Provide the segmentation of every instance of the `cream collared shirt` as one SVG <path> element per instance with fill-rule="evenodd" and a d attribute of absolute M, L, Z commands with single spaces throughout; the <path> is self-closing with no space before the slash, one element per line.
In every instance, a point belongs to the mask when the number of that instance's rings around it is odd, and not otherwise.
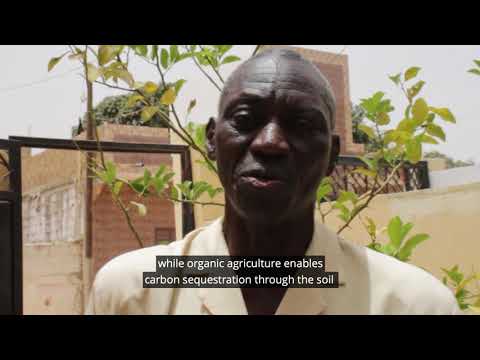
<path fill-rule="evenodd" d="M 325 256 L 326 271 L 339 273 L 339 281 L 345 285 L 338 288 L 288 288 L 277 310 L 276 314 L 444 314 L 461 314 L 452 292 L 433 276 L 423 270 L 372 250 L 341 239 L 322 224 L 317 222 L 312 240 L 305 255 Z M 228 255 L 228 250 L 222 231 L 222 217 L 211 224 L 190 233 L 183 240 L 164 245 L 150 247 L 126 253 L 113 259 L 100 269 L 93 284 L 86 314 L 225 314 L 246 315 L 247 311 L 240 288 L 182 288 L 178 289 L 164 288 L 143 288 L 143 272 L 155 271 L 155 257 L 162 255 Z"/>

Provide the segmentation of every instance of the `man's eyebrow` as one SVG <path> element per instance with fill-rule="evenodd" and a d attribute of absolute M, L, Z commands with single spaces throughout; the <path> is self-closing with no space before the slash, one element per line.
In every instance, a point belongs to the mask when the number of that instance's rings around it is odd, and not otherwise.
<path fill-rule="evenodd" d="M 243 92 L 240 94 L 234 99 L 227 103 L 224 109 L 224 113 L 228 112 L 229 111 L 234 107 L 240 104 L 241 103 L 255 103 L 266 100 L 269 96 L 268 94 L 264 94 L 252 93 Z"/>

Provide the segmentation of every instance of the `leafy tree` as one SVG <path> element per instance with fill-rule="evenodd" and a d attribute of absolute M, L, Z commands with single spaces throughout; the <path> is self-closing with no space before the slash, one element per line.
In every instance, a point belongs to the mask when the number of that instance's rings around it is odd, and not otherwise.
<path fill-rule="evenodd" d="M 157 117 L 146 123 L 142 121 L 141 114 L 146 104 L 134 95 L 130 94 L 119 94 L 121 95 L 110 96 L 106 97 L 93 108 L 93 117 L 97 126 L 104 123 L 139 126 L 160 127 L 167 127 L 162 119 Z M 160 100 L 165 91 L 165 87 L 158 85 L 156 91 L 147 97 L 149 101 L 156 106 L 159 106 L 164 113 L 168 113 L 168 107 L 160 103 Z M 83 119 L 79 119 L 79 125 L 73 128 L 72 135 L 75 136 L 82 132 L 86 127 L 87 115 L 85 112 Z M 171 83 L 166 86 L 172 86 Z"/>

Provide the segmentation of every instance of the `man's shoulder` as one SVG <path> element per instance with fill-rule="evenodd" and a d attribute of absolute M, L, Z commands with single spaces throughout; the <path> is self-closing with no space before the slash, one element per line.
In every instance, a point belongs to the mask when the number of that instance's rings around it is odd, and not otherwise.
<path fill-rule="evenodd" d="M 446 287 L 443 283 L 430 273 L 418 267 L 384 254 L 346 240 L 340 239 L 341 247 L 346 258 L 345 266 L 350 267 L 351 272 L 363 273 L 370 285 L 370 296 L 375 297 L 370 300 L 388 309 L 384 311 L 395 313 L 399 312 L 411 314 L 452 314 L 459 311 L 456 300 L 451 290 Z"/>

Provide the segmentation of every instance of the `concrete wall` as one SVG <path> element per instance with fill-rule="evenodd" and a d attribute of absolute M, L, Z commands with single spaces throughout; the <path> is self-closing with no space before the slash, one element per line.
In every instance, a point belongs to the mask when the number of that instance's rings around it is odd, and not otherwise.
<path fill-rule="evenodd" d="M 440 267 L 449 268 L 458 263 L 464 272 L 470 272 L 473 267 L 480 272 L 480 237 L 475 230 L 479 223 L 480 217 L 480 182 L 440 190 L 432 189 L 383 195 L 379 195 L 362 214 L 364 218 L 368 216 L 375 220 L 379 228 L 385 227 L 391 218 L 398 215 L 405 222 L 413 222 L 414 226 L 410 234 L 423 233 L 430 234 L 431 238 L 418 246 L 412 257 L 412 263 L 428 270 L 440 279 L 443 275 Z M 211 206 L 195 207 L 197 226 L 206 225 L 223 214 L 223 208 Z M 369 243 L 369 236 L 357 218 L 351 225 L 351 229 L 347 229 L 342 233 L 343 237 L 356 243 L 365 245 Z M 194 166 L 196 180 L 205 180 L 218 183 L 214 175 L 210 175 Z M 337 231 L 342 223 L 334 213 L 327 217 L 326 226 Z M 379 237 L 379 241 L 387 241 L 386 234 Z"/>
<path fill-rule="evenodd" d="M 457 185 L 467 184 L 471 183 L 480 182 L 480 165 L 475 165 L 473 166 L 469 166 L 433 171 L 430 172 L 430 183 L 432 188 L 437 188 L 439 189 Z"/>
<path fill-rule="evenodd" d="M 426 269 L 439 278 L 443 276 L 440 267 L 449 268 L 458 263 L 461 269 L 469 273 L 473 267 L 480 272 L 480 237 L 476 230 L 480 217 L 480 183 L 474 183 L 440 190 L 432 189 L 411 192 L 392 194 L 378 196 L 362 214 L 364 218 L 368 216 L 375 220 L 379 228 L 386 226 L 391 218 L 398 215 L 405 222 L 411 222 L 415 224 L 410 234 L 421 233 L 430 234 L 431 238 L 419 245 L 414 252 L 412 258 L 412 263 Z M 343 237 L 360 244 L 369 244 L 369 237 L 358 219 L 352 223 L 351 229 L 347 229 L 342 233 Z M 330 215 L 327 219 L 327 226 L 333 229 L 338 229 L 341 221 Z M 384 234 L 379 241 L 384 241 L 388 238 Z"/>

